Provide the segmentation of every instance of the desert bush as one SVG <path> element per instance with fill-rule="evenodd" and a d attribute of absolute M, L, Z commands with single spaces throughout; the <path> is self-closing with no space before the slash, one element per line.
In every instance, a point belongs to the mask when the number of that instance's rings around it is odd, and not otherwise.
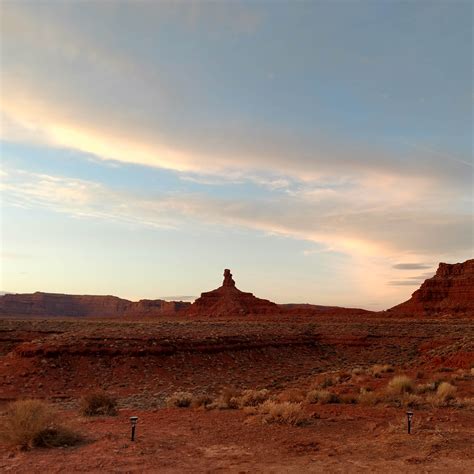
<path fill-rule="evenodd" d="M 211 405 L 213 401 L 211 397 L 207 395 L 197 395 L 192 397 L 191 406 L 191 407 L 195 408 L 199 408 L 204 407 L 202 408 L 207 408 Z"/>
<path fill-rule="evenodd" d="M 382 374 L 386 373 L 390 373 L 394 372 L 394 367 L 388 364 L 380 365 L 381 364 L 376 364 L 371 368 L 371 372 L 373 376 L 377 377 L 381 377 Z"/>
<path fill-rule="evenodd" d="M 451 384 L 447 382 L 442 382 L 438 387 L 436 393 L 437 398 L 444 402 L 451 400 L 455 398 L 456 388 L 456 387 Z"/>
<path fill-rule="evenodd" d="M 415 388 L 415 392 L 418 394 L 422 394 L 436 391 L 437 385 L 433 382 L 430 383 L 422 384 L 419 385 Z"/>
<path fill-rule="evenodd" d="M 412 393 L 414 390 L 414 385 L 413 380 L 405 375 L 400 375 L 392 378 L 389 383 L 387 388 L 389 392 L 393 394 L 397 394 Z"/>
<path fill-rule="evenodd" d="M 319 387 L 323 389 L 329 387 L 333 386 L 335 383 L 334 379 L 330 377 L 326 377 L 319 385 Z"/>
<path fill-rule="evenodd" d="M 166 405 L 169 407 L 185 408 L 190 407 L 193 400 L 193 396 L 190 392 L 178 391 L 169 396 L 166 400 Z"/>
<path fill-rule="evenodd" d="M 59 415 L 47 404 L 39 400 L 22 400 L 11 403 L 8 407 L 5 415 L 2 419 L 2 425 L 0 429 L 0 437 L 6 443 L 13 446 L 17 446 L 23 449 L 28 449 L 38 447 L 49 447 L 70 446 L 76 444 L 82 440 L 81 436 L 59 420 Z"/>
<path fill-rule="evenodd" d="M 339 397 L 340 403 L 347 404 L 356 404 L 358 403 L 358 399 L 356 395 L 352 394 L 340 394 Z"/>
<path fill-rule="evenodd" d="M 265 389 L 259 390 L 255 390 L 249 389 L 243 391 L 241 395 L 238 399 L 239 407 L 245 407 L 256 406 L 266 401 L 269 397 L 269 390 Z"/>
<path fill-rule="evenodd" d="M 277 400 L 281 402 L 300 403 L 304 401 L 306 397 L 306 396 L 305 392 L 301 389 L 297 388 L 290 388 L 283 391 L 278 394 L 277 399 Z"/>
<path fill-rule="evenodd" d="M 341 371 L 336 377 L 334 381 L 336 384 L 348 381 L 349 380 L 352 378 L 352 373 L 344 370 L 345 371 Z"/>
<path fill-rule="evenodd" d="M 239 400 L 240 392 L 234 388 L 230 387 L 227 387 L 222 390 L 220 394 L 212 405 L 210 405 L 210 408 L 227 409 L 239 409 Z"/>
<path fill-rule="evenodd" d="M 378 393 L 371 391 L 362 390 L 358 396 L 357 401 L 361 404 L 370 406 L 377 405 L 377 404 L 382 402 L 382 397 Z"/>
<path fill-rule="evenodd" d="M 258 413 L 263 414 L 263 421 L 266 423 L 274 423 L 294 425 L 297 426 L 305 423 L 308 419 L 304 413 L 302 403 L 282 402 L 268 400 L 258 407 Z"/>
<path fill-rule="evenodd" d="M 401 397 L 400 402 L 400 404 L 408 408 L 416 408 L 423 404 L 423 399 L 421 396 L 411 393 L 406 393 Z"/>
<path fill-rule="evenodd" d="M 88 394 L 81 399 L 80 406 L 80 413 L 84 416 L 116 416 L 118 412 L 117 409 L 117 400 L 113 397 L 104 393 L 97 392 L 99 393 L 92 393 Z"/>
<path fill-rule="evenodd" d="M 328 404 L 333 403 L 340 403 L 340 399 L 337 395 L 326 390 L 311 390 L 306 397 L 307 402 L 310 403 Z"/>
<path fill-rule="evenodd" d="M 352 369 L 352 375 L 357 375 L 355 376 L 364 375 L 366 373 L 365 369 L 364 369 L 360 367 L 355 367 L 357 368 Z"/>

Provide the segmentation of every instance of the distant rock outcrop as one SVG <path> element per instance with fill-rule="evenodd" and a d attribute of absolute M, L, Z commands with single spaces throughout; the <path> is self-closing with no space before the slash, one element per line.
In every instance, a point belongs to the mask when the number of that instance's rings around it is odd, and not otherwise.
<path fill-rule="evenodd" d="M 195 301 L 188 310 L 188 314 L 195 316 L 197 315 L 206 316 L 229 316 L 255 314 L 275 314 L 280 311 L 278 305 L 268 300 L 257 298 L 251 293 L 243 292 L 236 288 L 232 275 L 229 269 L 224 269 L 224 280 L 222 286 L 212 291 L 202 293 L 200 298 Z"/>
<path fill-rule="evenodd" d="M 440 263 L 436 274 L 431 278 L 426 280 L 419 289 L 414 292 L 409 300 L 394 307 L 389 310 L 398 314 L 415 315 L 413 316 L 421 315 L 426 316 L 438 314 L 449 315 L 454 314 L 458 315 L 463 314 L 474 316 L 474 258 L 462 263 L 450 264 Z"/>
<path fill-rule="evenodd" d="M 135 302 L 113 296 L 83 295 L 74 295 L 37 292 L 31 294 L 7 294 L 0 297 L 0 315 L 23 316 L 45 316 L 102 317 L 139 316 L 154 316 L 174 314 L 189 307 L 190 303 L 159 300 L 142 300 Z"/>

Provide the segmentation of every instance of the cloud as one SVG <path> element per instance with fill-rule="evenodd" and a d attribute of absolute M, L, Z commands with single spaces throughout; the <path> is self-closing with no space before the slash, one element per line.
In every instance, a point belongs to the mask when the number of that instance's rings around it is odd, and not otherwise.
<path fill-rule="evenodd" d="M 216 18 L 213 22 L 198 6 L 188 9 L 155 8 L 145 4 L 125 15 L 101 5 L 92 16 L 90 10 L 78 11 L 64 7 L 56 12 L 11 4 L 4 7 L 2 58 L 2 135 L 4 139 L 35 141 L 57 147 L 70 148 L 93 154 L 102 159 L 166 168 L 177 171 L 253 180 L 281 189 L 291 179 L 307 181 L 347 178 L 358 180 L 384 181 L 401 192 L 426 183 L 449 185 L 455 195 L 471 186 L 468 159 L 458 158 L 454 161 L 426 146 L 403 145 L 403 137 L 392 147 L 364 142 L 315 124 L 308 130 L 292 128 L 246 112 L 236 104 L 229 110 L 213 102 L 219 84 L 209 83 L 207 71 L 192 64 L 195 74 L 189 74 L 185 61 L 161 62 L 171 52 L 161 44 L 160 30 L 156 25 L 166 24 L 166 18 L 191 18 L 191 26 L 204 20 L 225 30 L 229 21 L 239 31 L 259 27 L 261 14 L 244 8 L 234 8 L 231 15 L 222 8 L 211 9 Z M 116 27 L 124 22 L 143 23 L 129 48 L 116 47 Z M 78 28 L 74 14 L 87 16 L 87 27 Z M 154 38 L 161 54 L 151 47 L 149 38 Z M 110 32 L 103 24 L 104 19 L 111 23 Z M 270 168 L 276 177 L 265 176 Z"/>
<path fill-rule="evenodd" d="M 392 268 L 402 270 L 418 270 L 431 268 L 432 266 L 431 264 L 419 263 L 399 263 L 401 264 L 396 264 L 392 266 Z"/>
<path fill-rule="evenodd" d="M 413 281 L 409 280 L 393 280 L 388 282 L 388 285 L 393 286 L 420 286 L 423 282 L 424 280 Z"/>
<path fill-rule="evenodd" d="M 317 199 L 304 193 L 294 195 L 286 193 L 272 193 L 267 197 L 256 200 L 250 197 L 232 198 L 222 198 L 202 193 L 159 193 L 147 191 L 136 193 L 108 187 L 97 182 L 30 172 L 8 170 L 8 174 L 2 182 L 2 194 L 7 204 L 23 207 L 42 207 L 80 218 L 89 217 L 155 227 L 177 228 L 186 223 L 197 225 L 214 225 L 228 227 L 242 227 L 270 234 L 284 236 L 316 243 L 330 251 L 363 256 L 398 256 L 404 253 L 433 256 L 471 248 L 470 222 L 467 215 L 451 215 L 444 212 L 430 212 L 414 206 L 408 211 L 403 204 L 378 203 L 376 193 L 373 199 L 366 198 L 357 200 L 353 196 L 364 189 L 351 189 L 345 195 L 342 191 L 335 198 L 329 194 Z M 395 264 L 395 269 L 407 264 Z M 414 264 L 408 264 L 411 270 Z"/>

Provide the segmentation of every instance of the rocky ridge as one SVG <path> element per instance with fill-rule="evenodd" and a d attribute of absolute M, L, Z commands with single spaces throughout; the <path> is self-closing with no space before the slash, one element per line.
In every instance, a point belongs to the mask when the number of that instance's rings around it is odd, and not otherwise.
<path fill-rule="evenodd" d="M 414 292 L 409 300 L 394 307 L 389 310 L 391 312 L 416 316 L 437 315 L 474 315 L 474 258 L 461 263 L 452 264 L 440 263 L 436 273 L 432 278 L 426 280 L 419 289 Z"/>
<path fill-rule="evenodd" d="M 189 307 L 191 303 L 159 300 L 142 300 L 135 302 L 113 296 L 85 295 L 74 295 L 36 292 L 31 294 L 7 294 L 0 297 L 0 315 L 19 316 L 42 316 L 103 317 L 136 316 L 148 316 L 171 315 L 179 312 Z"/>

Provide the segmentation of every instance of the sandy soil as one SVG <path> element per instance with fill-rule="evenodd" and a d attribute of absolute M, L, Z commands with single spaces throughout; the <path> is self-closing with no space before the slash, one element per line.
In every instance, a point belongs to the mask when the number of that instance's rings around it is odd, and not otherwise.
<path fill-rule="evenodd" d="M 75 419 L 76 423 L 89 438 L 89 442 L 80 447 L 51 450 L 41 449 L 24 453 L 6 449 L 0 460 L 0 469 L 4 472 L 34 473 L 95 472 L 233 472 L 237 473 L 264 472 L 455 472 L 464 473 L 473 472 L 474 462 L 470 449 L 474 428 L 474 415 L 446 409 L 416 413 L 411 436 L 406 433 L 405 410 L 343 406 L 318 406 L 311 410 L 318 416 L 308 426 L 296 427 L 245 422 L 246 417 L 242 412 L 233 410 L 207 411 L 196 409 L 165 409 L 157 411 L 138 411 L 122 410 L 118 417 L 109 418 Z M 129 418 L 131 414 L 139 416 L 136 442 L 129 441 Z"/>
<path fill-rule="evenodd" d="M 0 444 L 0 471 L 25 473 L 104 472 L 295 472 L 474 472 L 474 463 L 471 451 L 474 432 L 474 412 L 472 403 L 440 407 L 425 405 L 416 408 L 412 435 L 406 433 L 406 407 L 384 403 L 374 406 L 342 404 L 330 405 L 309 404 L 304 406 L 309 422 L 301 426 L 267 424 L 238 410 L 217 410 L 164 408 L 164 399 L 178 389 L 215 396 L 223 387 L 267 388 L 275 395 L 291 387 L 305 389 L 334 375 L 349 374 L 356 367 L 368 368 L 377 363 L 394 364 L 395 372 L 374 376 L 368 373 L 346 377 L 328 389 L 337 394 L 357 394 L 362 387 L 373 391 L 382 390 L 395 373 L 409 374 L 419 384 L 443 379 L 455 385 L 458 400 L 472 399 L 474 377 L 469 369 L 474 363 L 472 320 L 352 320 L 347 318 L 277 321 L 268 318 L 255 320 L 176 320 L 150 321 L 0 320 L 0 406 L 20 397 L 39 397 L 55 404 L 88 440 L 75 448 L 41 449 L 24 452 Z M 78 400 L 84 394 L 101 388 L 118 398 L 121 409 L 118 417 L 86 418 L 78 416 Z M 133 443 L 129 441 L 131 415 L 139 416 L 137 440 Z"/>

